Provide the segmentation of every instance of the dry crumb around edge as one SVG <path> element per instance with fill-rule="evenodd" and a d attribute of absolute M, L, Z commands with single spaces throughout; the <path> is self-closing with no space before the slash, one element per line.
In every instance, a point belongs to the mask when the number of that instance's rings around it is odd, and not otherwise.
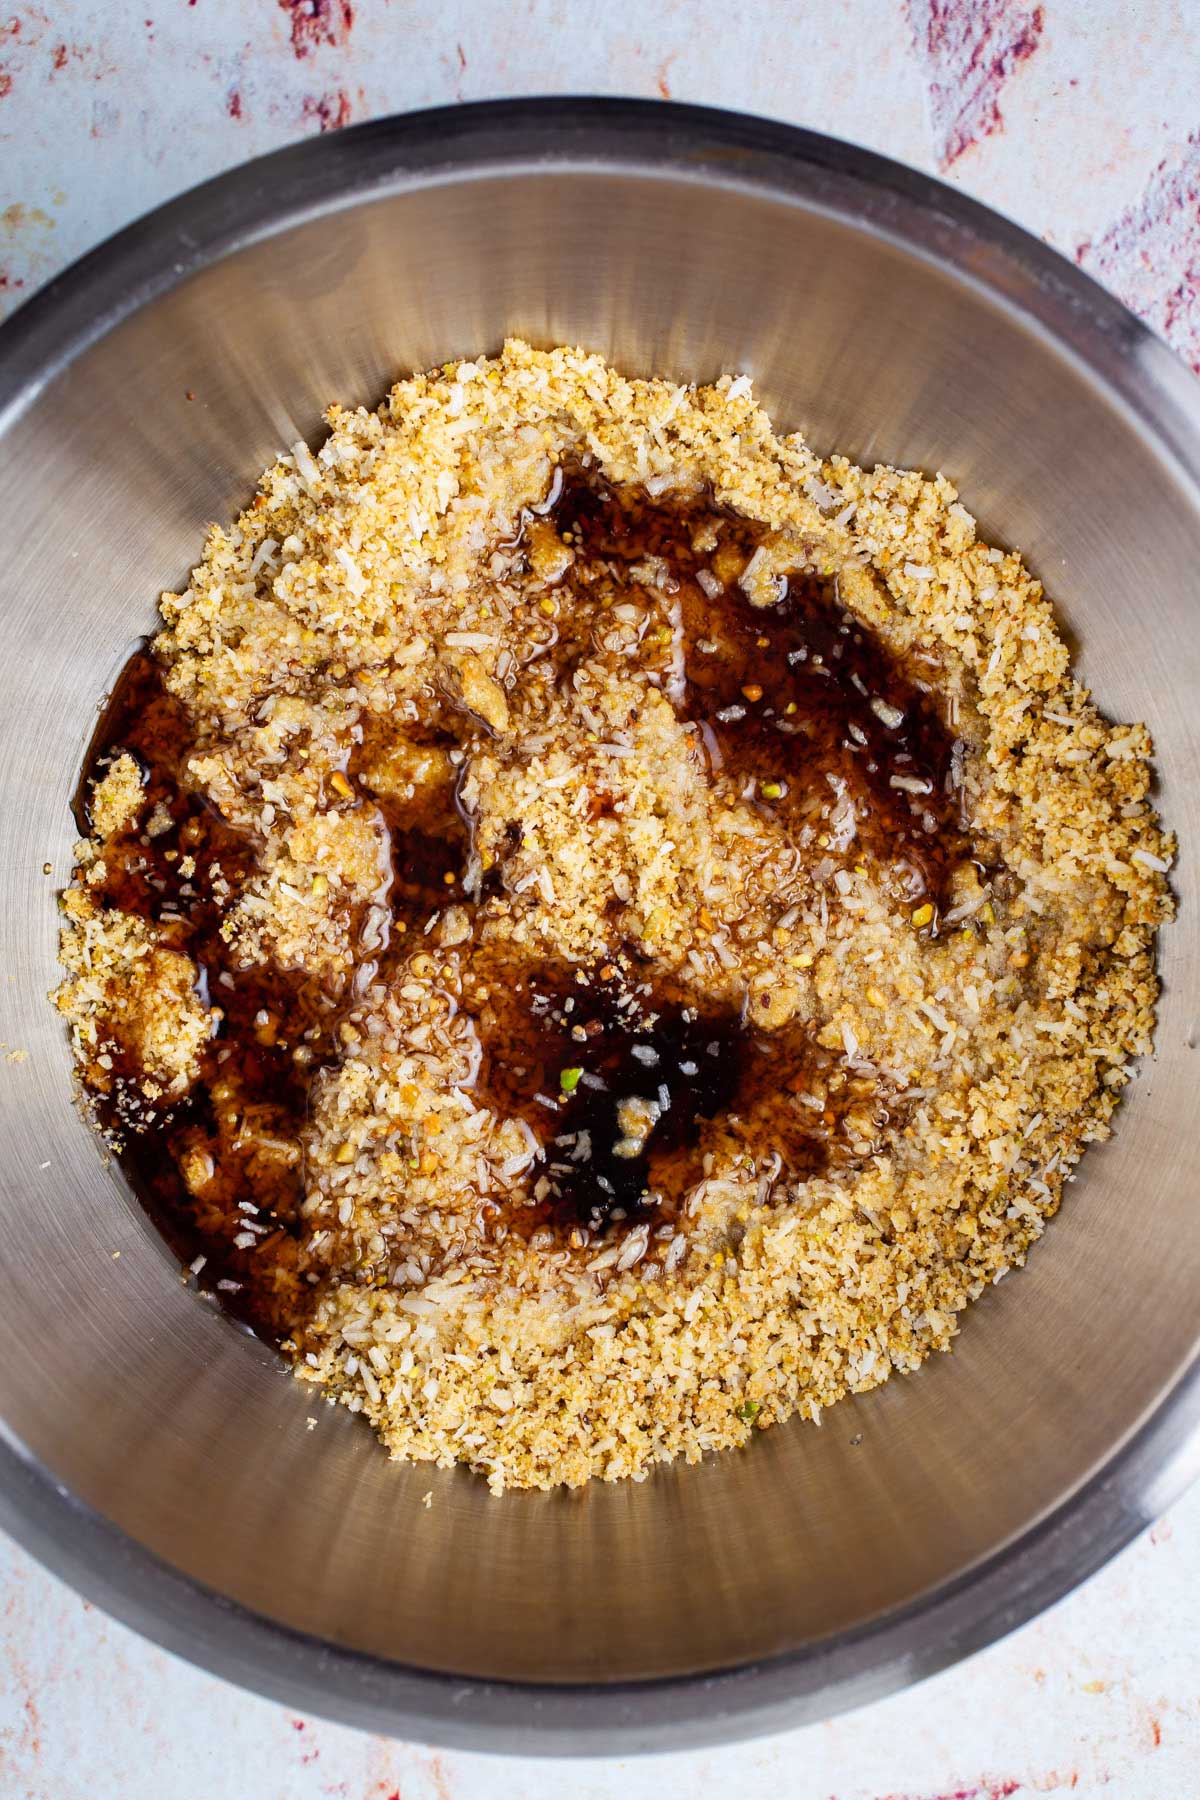
<path fill-rule="evenodd" d="M 457 672 L 495 733 L 508 731 L 521 694 L 502 687 L 504 575 L 488 580 L 479 560 L 546 491 L 555 460 L 585 449 L 612 481 L 711 487 L 719 504 L 815 545 L 847 604 L 899 651 L 928 646 L 971 722 L 970 788 L 976 828 L 999 841 L 1018 897 L 1008 915 L 980 927 L 975 946 L 918 952 L 866 871 L 832 904 L 807 904 L 783 951 L 745 957 L 748 979 L 787 977 L 838 1039 L 905 1072 L 918 1096 L 903 1138 L 847 1187 L 821 1179 L 763 1201 L 757 1169 L 720 1168 L 690 1207 L 687 1254 L 667 1279 L 536 1255 L 489 1267 L 484 1289 L 451 1258 L 383 1289 L 359 1287 L 348 1275 L 385 1222 L 422 1241 L 419 1212 L 449 1200 L 436 1171 L 396 1196 L 369 1153 L 376 1093 L 402 1094 L 415 1084 L 402 1044 L 428 1012 L 433 983 L 413 958 L 403 992 L 374 998 L 385 1049 L 348 1060 L 313 1117 L 312 1238 L 328 1284 L 294 1351 L 297 1372 L 369 1419 L 394 1456 L 476 1467 L 495 1489 L 644 1476 L 656 1461 L 744 1443 L 752 1429 L 821 1409 L 949 1346 L 964 1306 L 1025 1259 L 1088 1140 L 1104 1135 L 1131 1060 L 1150 1048 L 1156 994 L 1153 931 L 1172 911 L 1163 871 L 1175 848 L 1148 804 L 1150 742 L 1143 726 L 1107 725 L 1073 677 L 1048 604 L 1017 556 L 984 546 L 947 480 L 815 457 L 799 437 L 777 437 L 741 379 L 701 389 L 627 380 L 593 355 L 509 344 L 495 361 L 464 362 L 399 383 L 378 413 L 330 411 L 331 438 L 314 456 L 301 444 L 265 475 L 259 499 L 229 531 L 215 530 L 185 594 L 163 597 L 168 684 L 213 740 L 197 785 L 268 846 L 253 911 L 230 917 L 251 955 L 301 954 L 318 970 L 345 966 L 349 949 L 334 928 L 321 936 L 289 895 L 320 872 L 321 831 L 284 843 L 250 774 L 298 718 L 312 737 L 308 767 L 279 777 L 294 817 L 344 750 L 347 682 L 360 717 L 404 703 L 431 657 L 451 668 L 455 631 L 487 640 Z M 731 827 L 685 784 L 673 719 L 656 704 L 617 772 L 639 832 L 625 849 L 647 901 L 639 917 L 657 954 L 675 954 L 667 894 L 680 878 L 650 821 L 721 838 Z M 104 968 L 155 968 L 139 934 L 112 945 L 87 903 L 87 858 L 103 856 L 98 836 L 83 860 L 63 938 L 71 979 L 59 996 L 83 1064 L 114 1019 Z M 523 762 L 479 759 L 480 800 L 539 806 L 577 765 L 573 741 L 553 719 L 550 743 Z M 427 1068 L 416 1105 L 439 1108 L 450 1157 L 482 1154 L 480 1131 L 504 1140 L 449 1097 L 456 1047 L 448 1042 Z M 310 671 L 309 698 L 256 725 L 249 713 L 283 646 Z M 186 1083 L 200 1038 L 197 1020 L 179 1045 L 153 1036 L 164 1082 Z M 351 890 L 371 880 L 370 847 L 345 828 L 331 855 Z M 590 870 L 552 833 L 552 869 L 586 898 Z M 563 915 L 538 914 L 536 896 L 522 925 L 535 943 L 561 932 Z M 367 1168 L 335 1160 L 348 1136 L 361 1144 Z M 884 970 L 891 986 L 886 1009 L 868 997 Z M 110 797 L 117 812 L 135 799 L 128 783 Z M 586 954 L 587 907 L 571 919 Z M 737 924 L 729 895 L 711 910 Z"/>

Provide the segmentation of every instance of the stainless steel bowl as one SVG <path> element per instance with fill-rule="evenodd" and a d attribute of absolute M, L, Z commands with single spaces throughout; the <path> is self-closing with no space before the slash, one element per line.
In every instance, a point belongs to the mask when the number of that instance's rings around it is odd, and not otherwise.
<path fill-rule="evenodd" d="M 81 1590 L 170 1649 L 288 1703 L 401 1735 L 481 1748 L 587 1753 L 704 1743 L 826 1715 L 934 1670 L 1018 1623 L 1094 1570 L 1176 1494 L 1197 1463 L 1200 1109 L 1196 1104 L 1200 635 L 1200 392 L 1188 372 L 1117 303 L 1035 240 L 940 185 L 859 151 L 770 123 L 684 107 L 583 100 L 486 105 L 400 118 L 279 153 L 196 190 L 131 228 L 52 284 L 0 333 L 0 605 L 4 622 L 0 766 L 0 1036 L 29 1060 L 0 1066 L 0 1521 Z M 777 420 L 856 457 L 945 470 L 997 540 L 1021 547 L 1056 601 L 1103 706 L 1154 728 L 1164 813 L 1180 832 L 1180 918 L 1161 943 L 1165 990 L 1157 1050 L 1028 1266 L 973 1309 L 954 1355 L 826 1416 L 765 1434 L 750 1450 L 627 1485 L 495 1501 L 473 1477 L 390 1465 L 361 1424 L 323 1405 L 192 1292 L 68 1101 L 68 1049 L 45 996 L 55 981 L 55 891 L 68 877 L 73 833 L 67 803 L 98 700 L 165 588 L 185 579 L 207 521 L 231 515 L 278 446 L 317 433 L 328 401 L 376 402 L 397 372 L 497 346 L 507 332 L 601 349 L 624 369 L 698 379 L 748 369 Z"/>

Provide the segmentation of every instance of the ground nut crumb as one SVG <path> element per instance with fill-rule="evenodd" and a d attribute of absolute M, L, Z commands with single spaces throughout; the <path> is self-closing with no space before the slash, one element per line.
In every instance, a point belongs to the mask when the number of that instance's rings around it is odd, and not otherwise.
<path fill-rule="evenodd" d="M 134 759 L 127 754 L 118 757 L 110 764 L 104 776 L 94 785 L 91 806 L 91 818 L 95 835 L 102 840 L 131 823 L 141 810 L 145 796 L 141 773 Z"/>
<path fill-rule="evenodd" d="M 282 1344 L 298 1374 L 368 1419 L 394 1457 L 472 1466 L 497 1490 L 644 1476 L 656 1462 L 743 1444 L 754 1430 L 821 1410 L 949 1347 L 965 1305 L 1026 1257 L 1087 1143 L 1106 1134 L 1132 1060 L 1150 1049 L 1157 992 L 1153 933 L 1172 913 L 1166 875 L 1176 847 L 1152 811 L 1146 729 L 1107 723 L 1074 677 L 1048 601 L 1017 555 L 988 548 L 947 480 L 817 457 L 798 436 L 777 436 L 743 378 L 700 388 L 626 378 L 593 355 L 510 343 L 501 354 L 400 381 L 378 411 L 330 409 L 327 442 L 281 456 L 235 523 L 213 530 L 184 593 L 163 595 L 164 630 L 129 671 L 94 769 L 89 833 L 64 902 L 62 1008 L 85 1089 L 136 1182 L 150 1166 L 177 1172 L 173 1223 L 190 1231 L 219 1296 Z"/>

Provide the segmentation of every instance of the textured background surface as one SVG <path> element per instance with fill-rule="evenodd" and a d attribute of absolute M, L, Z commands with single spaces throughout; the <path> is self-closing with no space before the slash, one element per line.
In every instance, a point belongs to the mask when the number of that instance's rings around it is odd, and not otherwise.
<path fill-rule="evenodd" d="M 21 0 L 0 15 L 0 309 L 7 311 L 101 237 L 196 180 L 298 137 L 404 108 L 527 92 L 591 91 L 668 97 L 741 107 L 844 136 L 934 172 L 1016 218 L 1111 286 L 1200 370 L 1200 8 L 1190 0 L 1044 0 L 824 0 L 667 0 L 654 7 L 547 0 L 448 0 L 429 10 L 405 0 Z M 925 1686 L 833 1723 L 727 1751 L 636 1763 L 553 1764 L 429 1754 L 298 1717 L 187 1668 L 109 1622 L 0 1540 L 0 1797 L 4 1800 L 319 1800 L 541 1800 L 564 1793 L 585 1800 L 648 1800 L 664 1791 L 686 1800 L 735 1787 L 746 1800 L 988 1800 L 1061 1793 L 1087 1800 L 1188 1800 L 1200 1790 L 1200 1679 L 1195 1604 L 1200 1592 L 1200 1491 L 1082 1591 L 1002 1644 Z"/>

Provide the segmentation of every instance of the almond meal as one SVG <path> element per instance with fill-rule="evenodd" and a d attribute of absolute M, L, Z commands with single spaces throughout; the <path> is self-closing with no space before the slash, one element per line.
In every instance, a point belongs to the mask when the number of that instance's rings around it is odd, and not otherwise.
<path fill-rule="evenodd" d="M 326 442 L 281 456 L 236 524 L 212 530 L 185 592 L 162 596 L 163 628 L 121 677 L 83 773 L 76 875 L 64 898 L 62 1009 L 90 1110 L 199 1282 L 279 1345 L 299 1376 L 367 1418 L 393 1456 L 480 1470 L 494 1490 L 644 1476 L 655 1462 L 734 1446 L 796 1413 L 807 1418 L 950 1345 L 963 1308 L 1025 1258 L 1151 1040 L 1157 991 L 1153 934 L 1172 912 L 1166 877 L 1174 849 L 1148 801 L 1151 746 L 1144 726 L 1108 724 L 1074 676 L 1049 603 L 1017 555 L 984 544 L 948 480 L 817 456 L 798 435 L 777 436 L 743 375 L 705 387 L 626 379 L 595 355 L 510 342 L 496 359 L 459 362 L 398 383 L 377 412 L 330 407 Z"/>

